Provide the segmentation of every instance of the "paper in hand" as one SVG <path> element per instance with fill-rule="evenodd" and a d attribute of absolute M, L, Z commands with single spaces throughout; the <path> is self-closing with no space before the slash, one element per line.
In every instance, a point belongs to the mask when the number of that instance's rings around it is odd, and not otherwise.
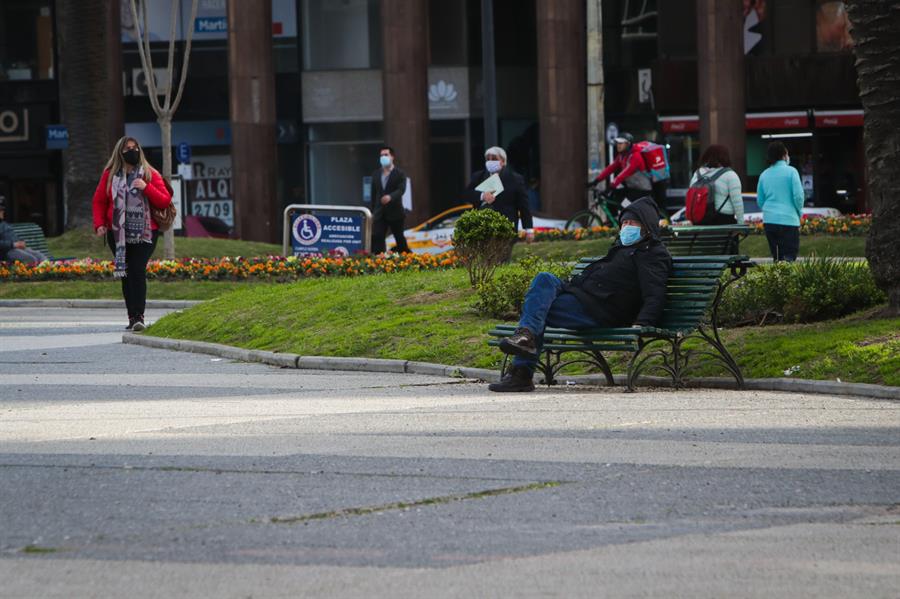
<path fill-rule="evenodd" d="M 483 193 L 488 192 L 492 193 L 496 197 L 505 189 L 498 174 L 493 174 L 475 188 L 475 190 Z"/>

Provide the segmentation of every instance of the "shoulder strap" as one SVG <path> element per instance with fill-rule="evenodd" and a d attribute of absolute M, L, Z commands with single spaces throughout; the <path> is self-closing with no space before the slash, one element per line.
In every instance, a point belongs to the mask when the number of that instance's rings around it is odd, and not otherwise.
<path fill-rule="evenodd" d="M 729 167 L 724 167 L 711 178 L 710 183 L 714 183 L 718 178 L 728 172 L 734 170 Z M 726 194 L 726 196 L 721 205 L 716 209 L 716 213 L 721 213 L 721 210 L 724 206 L 730 199 L 730 189 Z"/>

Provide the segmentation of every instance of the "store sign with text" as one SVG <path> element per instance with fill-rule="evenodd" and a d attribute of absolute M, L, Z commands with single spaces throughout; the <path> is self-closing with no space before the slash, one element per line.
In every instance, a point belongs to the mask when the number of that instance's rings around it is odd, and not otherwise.
<path fill-rule="evenodd" d="M 230 155 L 221 156 L 194 156 L 192 163 L 192 179 L 187 184 L 189 207 L 190 214 L 194 216 L 219 218 L 230 227 L 234 227 L 234 202 L 232 192 L 232 171 Z"/>

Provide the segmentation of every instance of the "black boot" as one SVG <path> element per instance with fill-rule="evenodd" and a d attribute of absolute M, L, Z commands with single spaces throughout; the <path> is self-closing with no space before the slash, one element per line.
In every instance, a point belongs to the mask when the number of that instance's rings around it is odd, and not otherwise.
<path fill-rule="evenodd" d="M 516 329 L 512 336 L 505 338 L 500 341 L 499 347 L 504 353 L 527 358 L 533 359 L 537 357 L 537 350 L 534 335 L 529 329 L 522 327 Z"/>
<path fill-rule="evenodd" d="M 533 374 L 531 370 L 523 366 L 512 366 L 507 373 L 498 383 L 493 383 L 489 385 L 489 390 L 493 392 L 529 392 L 535 389 L 533 382 Z"/>

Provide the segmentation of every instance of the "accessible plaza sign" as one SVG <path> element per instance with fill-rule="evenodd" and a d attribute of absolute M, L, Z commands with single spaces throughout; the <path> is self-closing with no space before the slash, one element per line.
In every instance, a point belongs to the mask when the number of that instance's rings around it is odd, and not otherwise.
<path fill-rule="evenodd" d="M 295 204 L 287 207 L 284 212 L 283 252 L 285 256 L 316 255 L 327 255 L 347 256 L 357 253 L 371 251 L 371 211 L 364 207 L 302 204 Z"/>

